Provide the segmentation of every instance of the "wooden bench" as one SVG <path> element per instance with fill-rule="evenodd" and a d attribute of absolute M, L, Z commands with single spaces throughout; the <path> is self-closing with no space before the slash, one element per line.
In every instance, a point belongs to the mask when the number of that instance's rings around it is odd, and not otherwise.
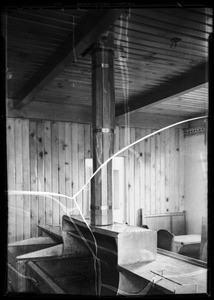
<path fill-rule="evenodd" d="M 121 224 L 117 224 L 105 226 L 88 226 L 83 222 L 75 217 L 71 219 L 64 215 L 63 220 L 63 230 L 62 230 L 64 245 L 64 253 L 67 254 L 75 253 L 84 257 L 84 256 L 88 255 L 92 257 L 94 253 L 100 263 L 97 267 L 97 276 L 101 276 L 102 285 L 101 286 L 101 295 L 116 295 L 119 282 L 119 273 L 117 268 L 118 264 L 126 262 L 147 261 L 151 261 L 156 259 L 157 249 L 156 245 L 157 241 L 156 231 L 148 230 L 142 228 Z M 92 251 L 88 250 L 90 246 Z"/>
<path fill-rule="evenodd" d="M 146 225 L 151 229 L 157 231 L 160 229 L 166 229 L 168 230 L 175 235 L 182 235 L 186 234 L 186 220 L 185 211 L 181 212 L 177 212 L 167 213 L 158 214 L 144 215 L 142 211 L 142 224 Z"/>
<path fill-rule="evenodd" d="M 86 296 L 89 295 L 97 295 L 97 292 L 103 295 L 134 295 L 175 293 L 206 293 L 206 277 L 207 271 L 205 262 L 201 262 L 194 259 L 188 259 L 179 254 L 166 251 L 157 250 L 157 239 L 155 231 L 121 224 L 116 224 L 109 226 L 94 227 L 90 225 L 90 230 L 86 224 L 80 220 L 63 216 L 61 237 L 64 242 L 44 249 L 17 256 L 16 259 L 20 266 L 19 271 L 22 276 L 18 278 L 18 291 L 38 293 L 69 294 Z M 41 228 L 41 234 L 52 234 L 49 228 Z M 173 271 L 174 281 L 169 279 Z M 169 278 L 162 278 L 162 275 Z M 191 276 L 191 281 L 187 278 Z M 92 256 L 92 252 L 96 254 Z"/>
<path fill-rule="evenodd" d="M 22 255 L 16 258 L 22 266 L 22 275 L 24 275 L 20 280 L 20 285 L 22 285 L 22 291 L 46 293 L 51 293 L 85 295 L 116 295 L 119 282 L 119 272 L 117 267 L 119 263 L 142 261 L 151 261 L 156 259 L 157 251 L 157 241 L 156 232 L 154 231 L 123 224 L 117 224 L 106 226 L 98 226 L 94 227 L 83 222 L 76 217 L 71 219 L 63 215 L 62 226 L 62 235 L 63 243 L 55 246 Z M 51 229 L 41 228 L 41 234 L 52 235 Z"/>

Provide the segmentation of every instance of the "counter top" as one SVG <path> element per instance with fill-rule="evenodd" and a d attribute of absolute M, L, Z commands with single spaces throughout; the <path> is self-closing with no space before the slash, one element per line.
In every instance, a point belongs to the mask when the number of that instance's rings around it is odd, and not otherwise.
<path fill-rule="evenodd" d="M 63 219 L 69 222 L 75 222 L 75 224 L 85 227 L 85 228 L 88 227 L 90 228 L 92 232 L 103 233 L 106 235 L 114 237 L 117 237 L 119 233 L 123 233 L 140 232 L 144 231 L 148 232 L 153 230 L 146 229 L 144 228 L 127 225 L 125 224 L 115 223 L 111 225 L 97 226 L 90 225 L 90 221 L 89 219 L 85 219 L 87 223 L 88 224 L 86 224 L 81 216 L 73 216 L 69 217 L 67 216 L 63 216 Z"/>
<path fill-rule="evenodd" d="M 128 272 L 136 275 L 140 277 L 145 279 L 150 282 L 155 278 L 156 285 L 166 293 L 207 293 L 207 269 L 203 267 L 194 265 L 190 262 L 180 260 L 175 257 L 171 257 L 157 252 L 157 259 L 153 261 L 130 264 L 119 265 L 118 268 L 121 272 Z"/>

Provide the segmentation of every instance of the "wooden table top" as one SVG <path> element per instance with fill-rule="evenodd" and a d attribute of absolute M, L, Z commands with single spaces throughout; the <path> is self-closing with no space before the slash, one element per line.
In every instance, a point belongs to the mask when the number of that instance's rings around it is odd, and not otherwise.
<path fill-rule="evenodd" d="M 156 260 L 150 262 L 144 263 L 139 263 L 123 265 L 118 266 L 118 269 L 123 272 L 130 272 L 147 280 L 152 281 L 155 277 L 156 285 L 167 293 L 196 293 L 207 293 L 207 269 L 203 267 L 194 265 L 188 262 L 179 260 L 177 258 L 164 255 L 158 253 Z M 166 278 L 162 278 L 158 274 L 162 275 Z M 157 281 L 158 277 L 161 280 Z"/>
<path fill-rule="evenodd" d="M 186 235 L 182 235 L 174 236 L 174 243 L 179 243 L 183 245 L 188 244 L 202 243 L 201 242 L 201 235 L 197 234 L 188 234 Z"/>

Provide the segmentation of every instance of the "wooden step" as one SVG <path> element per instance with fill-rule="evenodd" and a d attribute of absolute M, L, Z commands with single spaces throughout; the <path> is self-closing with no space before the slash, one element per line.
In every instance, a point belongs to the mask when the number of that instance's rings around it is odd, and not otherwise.
<path fill-rule="evenodd" d="M 45 259 L 44 260 L 48 258 L 61 257 L 63 253 L 63 244 L 59 244 L 51 247 L 47 248 L 32 252 L 18 256 L 16 258 L 17 261 L 26 260 L 24 261 L 28 260 L 43 259 Z"/>
<path fill-rule="evenodd" d="M 51 237 L 34 237 L 32 238 L 27 239 L 20 241 L 18 241 L 11 243 L 8 244 L 8 250 L 12 255 L 14 257 L 24 254 L 32 252 L 46 248 L 56 245 L 56 241 Z"/>
<path fill-rule="evenodd" d="M 20 292 L 25 291 L 26 287 L 26 280 L 24 280 L 25 272 L 25 260 L 30 259 L 27 257 L 35 257 L 34 253 L 39 253 L 41 251 L 46 253 L 46 249 L 57 247 L 60 242 L 55 240 L 50 236 L 48 237 L 35 237 L 27 239 L 20 241 L 18 241 L 8 244 L 8 276 L 10 283 L 10 289 Z M 62 250 L 62 244 L 60 244 Z M 59 250 L 58 253 L 62 253 Z"/>

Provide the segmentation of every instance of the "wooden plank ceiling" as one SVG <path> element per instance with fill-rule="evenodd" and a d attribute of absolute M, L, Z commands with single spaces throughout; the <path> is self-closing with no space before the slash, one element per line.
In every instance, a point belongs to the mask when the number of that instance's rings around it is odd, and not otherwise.
<path fill-rule="evenodd" d="M 7 80 L 7 97 L 15 103 L 25 105 L 29 102 L 43 102 L 55 105 L 66 105 L 78 107 L 91 111 L 91 60 L 89 52 L 82 54 L 90 45 L 94 38 L 100 34 L 95 22 L 100 22 L 105 38 L 110 40 L 115 51 L 115 70 L 116 116 L 123 115 L 127 110 L 132 111 L 147 112 L 151 114 L 157 114 L 188 117 L 206 114 L 208 109 L 207 80 L 208 42 L 209 35 L 212 31 L 212 10 L 208 8 L 177 8 L 127 9 L 113 16 L 112 9 L 108 15 L 100 10 L 82 9 L 64 9 L 64 11 L 57 9 L 8 9 L 3 16 L 2 28 L 6 43 L 6 54 L 8 71 L 12 78 Z M 60 64 L 60 46 L 71 41 L 71 56 L 58 68 L 53 64 L 58 58 Z M 46 77 L 42 84 L 33 85 L 37 78 L 43 75 L 44 66 L 50 59 L 53 67 L 48 69 L 52 76 Z M 108 19 L 111 13 L 112 17 L 110 24 L 101 23 L 103 17 Z M 83 32 L 87 36 L 78 41 L 79 36 Z M 27 91 L 26 103 L 23 101 L 24 97 L 23 91 Z M 97 21 L 92 22 L 96 17 Z"/>
<path fill-rule="evenodd" d="M 165 99 L 157 103 L 143 107 L 137 111 L 149 114 L 154 114 L 158 116 L 160 115 L 175 116 L 181 116 L 185 118 L 190 118 L 196 116 L 205 116 L 208 112 L 208 83 L 206 83 L 201 86 L 197 87 L 191 91 L 182 94 L 177 96 L 171 97 L 169 99 Z"/>

